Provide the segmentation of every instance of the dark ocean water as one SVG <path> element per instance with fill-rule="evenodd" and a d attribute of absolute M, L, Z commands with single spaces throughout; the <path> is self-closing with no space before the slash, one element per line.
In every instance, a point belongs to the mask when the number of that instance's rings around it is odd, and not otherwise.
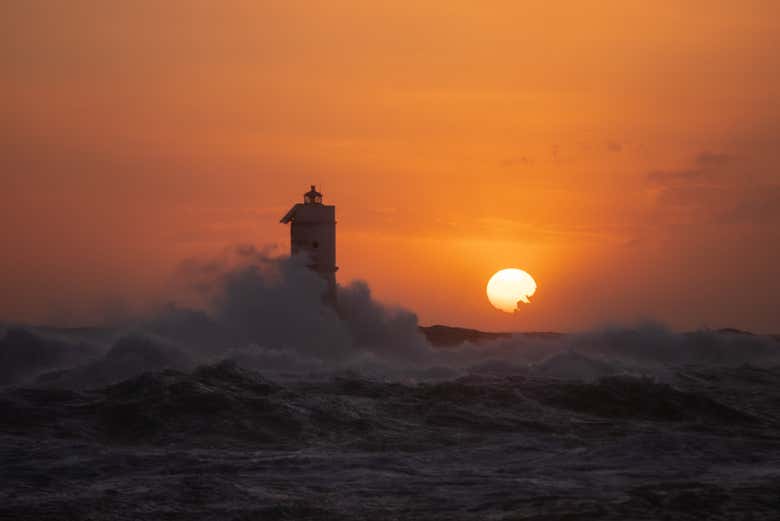
<path fill-rule="evenodd" d="M 780 368 L 745 365 L 728 367 L 684 365 L 668 369 L 665 380 L 616 374 L 576 381 L 527 372 L 472 371 L 464 376 L 427 381 L 392 381 L 350 373 L 317 377 L 300 374 L 274 379 L 226 361 L 189 370 L 148 372 L 111 385 L 84 390 L 37 384 L 9 387 L 0 392 L 0 519 L 184 520 L 369 519 L 509 520 L 514 519 L 780 519 Z"/>

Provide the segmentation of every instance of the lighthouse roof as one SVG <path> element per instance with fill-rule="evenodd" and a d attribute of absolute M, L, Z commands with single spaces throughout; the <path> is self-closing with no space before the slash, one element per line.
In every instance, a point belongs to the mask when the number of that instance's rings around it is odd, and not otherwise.
<path fill-rule="evenodd" d="M 315 185 L 311 185 L 310 191 L 304 194 L 304 202 L 295 204 L 282 218 L 280 222 L 285 224 L 294 220 L 319 222 L 326 221 L 333 221 L 334 217 L 335 207 L 322 204 L 322 194 L 316 190 Z"/>

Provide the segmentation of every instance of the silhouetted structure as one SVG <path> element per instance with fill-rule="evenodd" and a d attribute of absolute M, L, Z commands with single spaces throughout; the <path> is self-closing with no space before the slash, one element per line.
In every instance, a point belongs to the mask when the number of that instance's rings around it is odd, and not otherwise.
<path fill-rule="evenodd" d="M 336 290 L 336 283 L 335 274 L 338 269 L 336 265 L 335 222 L 335 206 L 322 204 L 322 194 L 316 191 L 315 185 L 311 185 L 311 190 L 304 195 L 304 202 L 295 204 L 279 222 L 286 224 L 291 222 L 291 255 L 303 254 L 308 256 L 310 260 L 309 267 L 320 275 L 327 281 L 328 287 L 326 298 L 331 301 L 335 300 Z"/>

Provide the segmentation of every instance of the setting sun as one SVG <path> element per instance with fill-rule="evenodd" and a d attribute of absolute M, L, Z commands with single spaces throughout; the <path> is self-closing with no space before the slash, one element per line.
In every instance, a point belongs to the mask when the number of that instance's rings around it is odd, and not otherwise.
<path fill-rule="evenodd" d="M 537 284 L 531 275 L 524 271 L 519 269 L 510 268 L 508 269 L 503 269 L 495 273 L 488 282 L 486 290 L 489 301 L 495 308 L 508 313 L 514 313 L 518 308 L 520 302 L 527 304 L 531 304 L 530 297 L 533 296 L 537 288 Z"/>

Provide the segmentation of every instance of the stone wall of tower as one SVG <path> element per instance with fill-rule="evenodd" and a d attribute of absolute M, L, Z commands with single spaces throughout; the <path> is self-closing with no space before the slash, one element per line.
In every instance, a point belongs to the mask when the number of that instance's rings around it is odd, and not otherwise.
<path fill-rule="evenodd" d="M 328 282 L 330 291 L 335 295 L 336 250 L 335 211 L 335 206 L 316 204 L 298 204 L 291 225 L 291 255 L 306 254 L 310 257 L 310 268 L 322 275 Z"/>

